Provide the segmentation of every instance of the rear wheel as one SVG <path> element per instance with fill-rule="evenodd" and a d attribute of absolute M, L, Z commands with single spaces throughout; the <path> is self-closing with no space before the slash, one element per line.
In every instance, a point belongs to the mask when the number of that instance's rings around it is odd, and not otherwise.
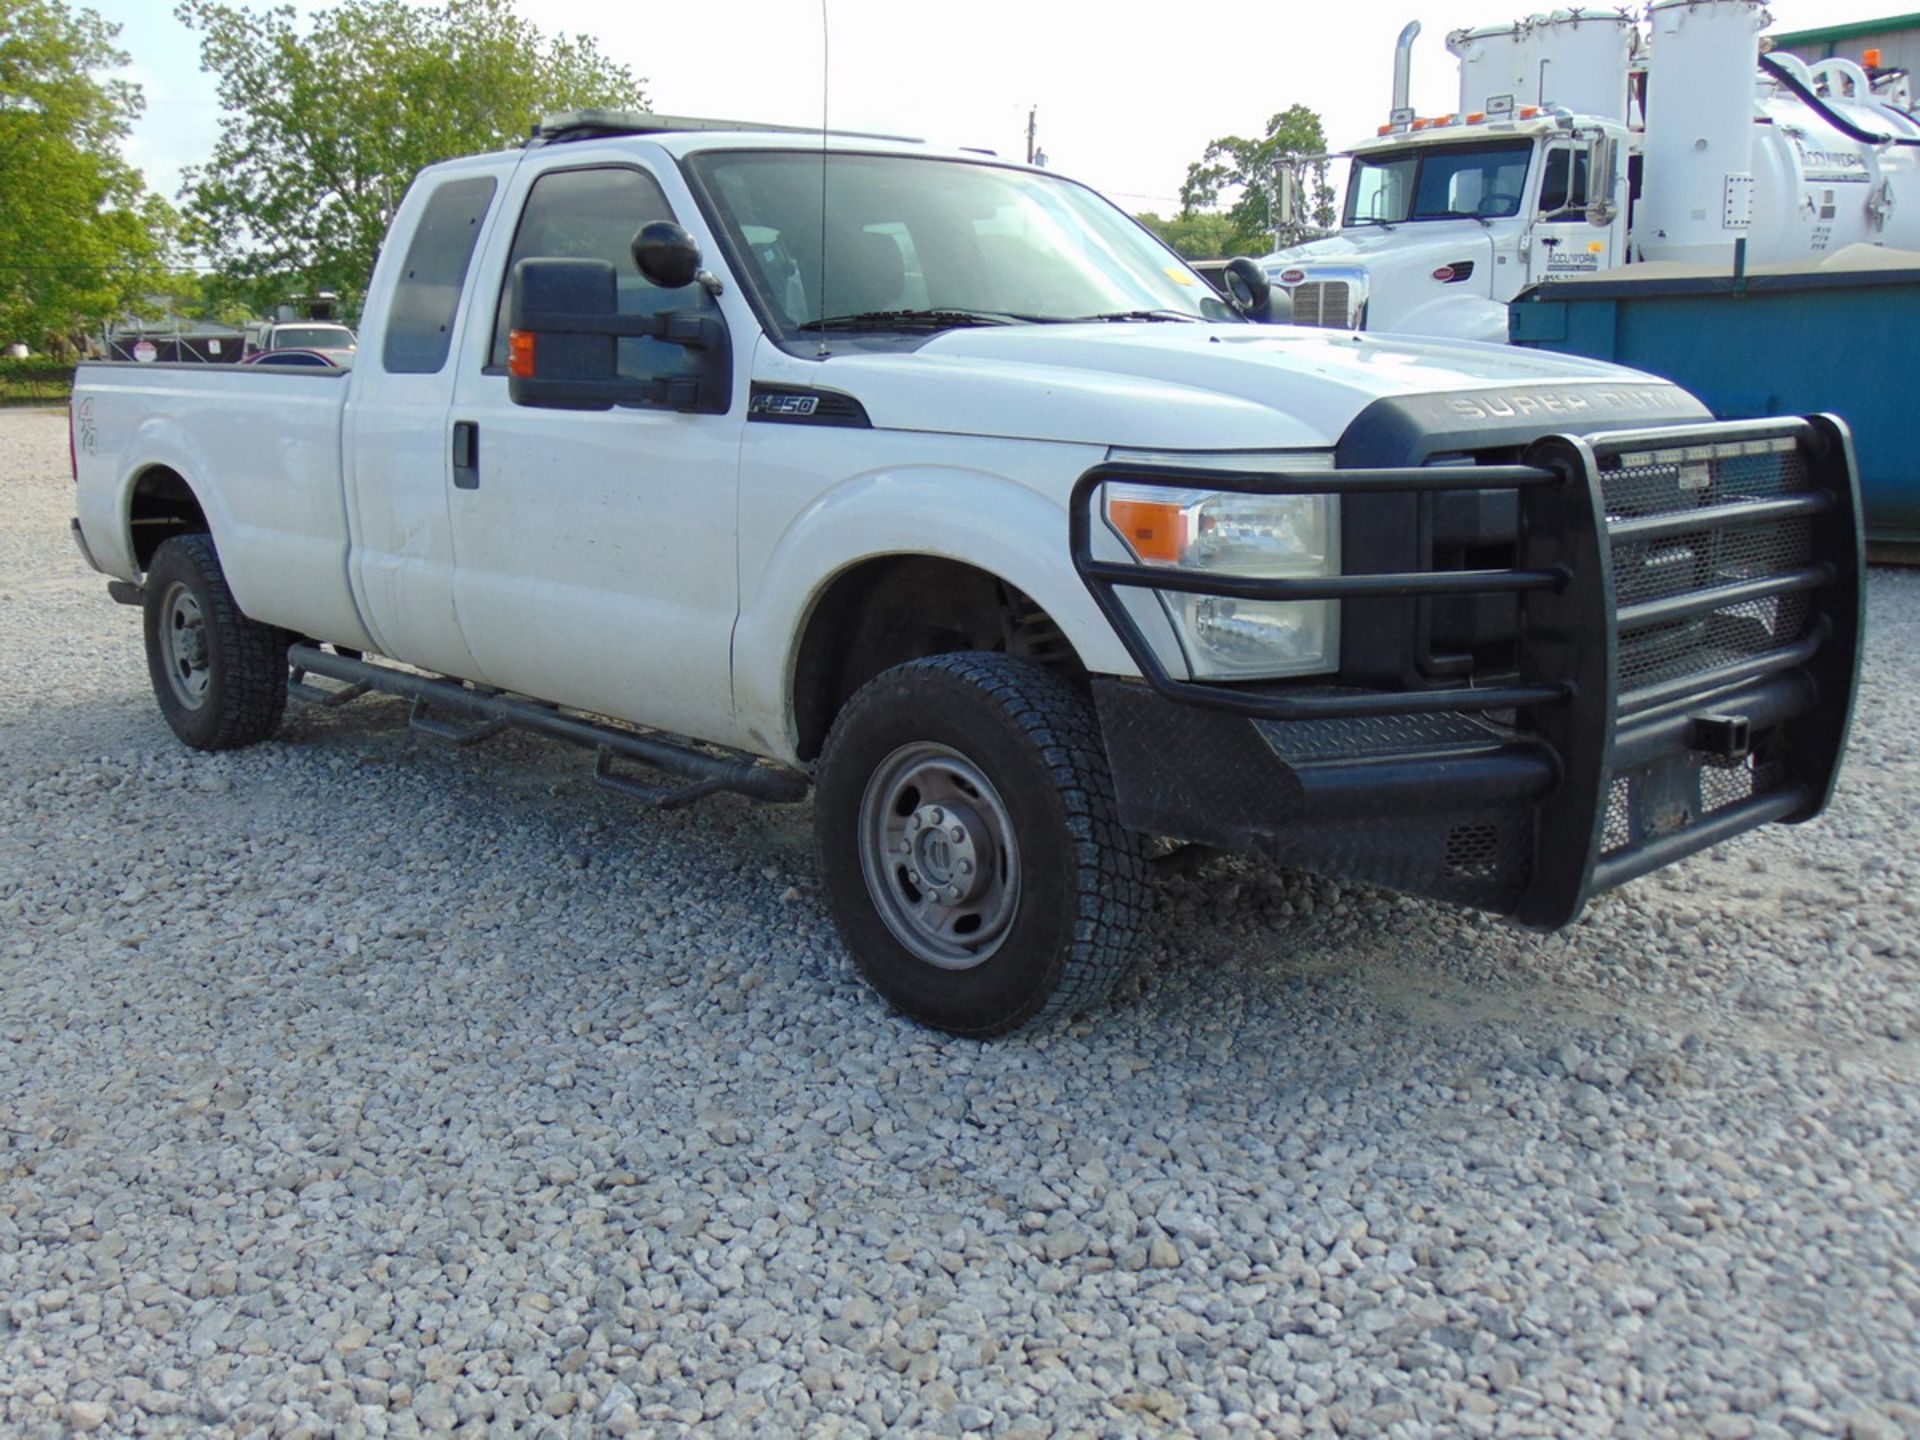
<path fill-rule="evenodd" d="M 240 611 L 225 580 L 210 535 L 199 534 L 173 537 L 160 545 L 145 579 L 145 640 L 151 680 L 160 709 L 177 737 L 192 748 L 207 750 L 237 748 L 269 738 L 278 728 L 287 700 L 286 632 L 247 618 Z"/>
<path fill-rule="evenodd" d="M 1110 778 L 1091 707 L 1063 679 L 1032 662 L 998 654 L 962 653 L 909 662 L 883 673 L 854 696 L 835 720 L 819 765 L 815 823 L 822 871 L 835 920 L 863 977 L 898 1009 L 924 1024 L 969 1037 L 1005 1033 L 1035 1018 L 1072 1013 L 1103 998 L 1128 967 L 1132 939 L 1150 903 L 1140 841 L 1117 822 Z"/>

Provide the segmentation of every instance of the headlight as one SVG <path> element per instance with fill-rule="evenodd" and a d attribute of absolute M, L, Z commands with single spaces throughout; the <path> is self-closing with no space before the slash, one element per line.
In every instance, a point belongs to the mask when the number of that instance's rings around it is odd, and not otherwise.
<path fill-rule="evenodd" d="M 1104 514 L 1110 527 L 1137 560 L 1146 566 L 1187 572 L 1260 579 L 1327 577 L 1338 573 L 1338 504 L 1332 495 L 1251 495 L 1112 483 L 1104 486 Z M 1195 678 L 1242 679 L 1325 673 L 1338 667 L 1338 608 L 1336 602 L 1247 600 L 1158 590 L 1174 620 Z"/>

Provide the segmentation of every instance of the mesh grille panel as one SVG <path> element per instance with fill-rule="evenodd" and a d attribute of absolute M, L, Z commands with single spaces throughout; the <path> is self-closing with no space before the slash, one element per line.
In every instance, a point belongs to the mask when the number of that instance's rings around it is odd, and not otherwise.
<path fill-rule="evenodd" d="M 1634 838 L 1631 822 L 1629 777 L 1623 775 L 1613 779 L 1610 785 L 1606 812 L 1602 846 L 1603 852 L 1612 852 L 1623 848 Z"/>
<path fill-rule="evenodd" d="M 1343 281 L 1310 281 L 1297 286 L 1292 290 L 1293 324 L 1342 329 L 1349 328 L 1350 287 Z"/>
<path fill-rule="evenodd" d="M 1626 454 L 1601 471 L 1609 519 L 1700 513 L 1702 528 L 1658 540 L 1616 539 L 1611 546 L 1616 592 L 1622 608 L 1795 571 L 1809 564 L 1813 550 L 1813 527 L 1804 517 L 1727 526 L 1712 525 L 1715 508 L 1744 501 L 1777 498 L 1807 491 L 1814 481 L 1802 452 L 1765 447 L 1758 453 L 1714 454 L 1714 447 Z M 1812 607 L 1804 593 L 1725 605 L 1706 613 L 1624 630 L 1619 639 L 1619 682 L 1627 690 L 1704 671 L 1792 643 L 1803 636 Z"/>
<path fill-rule="evenodd" d="M 1602 471 L 1603 492 L 1610 518 L 1678 512 L 1743 500 L 1772 498 L 1804 492 L 1813 485 L 1805 456 L 1796 449 L 1759 454 L 1629 465 L 1625 462 L 1653 457 L 1628 452 Z"/>
<path fill-rule="evenodd" d="M 1708 813 L 1749 798 L 1756 793 L 1756 779 L 1754 761 L 1750 758 L 1738 764 L 1730 766 L 1704 766 L 1700 773 L 1700 787 L 1703 812 Z"/>

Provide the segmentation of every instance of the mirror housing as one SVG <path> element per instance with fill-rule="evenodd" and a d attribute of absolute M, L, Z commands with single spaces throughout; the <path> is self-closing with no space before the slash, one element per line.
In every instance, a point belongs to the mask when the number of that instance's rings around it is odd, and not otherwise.
<path fill-rule="evenodd" d="M 1271 282 L 1262 266 L 1250 257 L 1240 256 L 1228 261 L 1223 278 L 1227 299 L 1241 314 L 1253 319 L 1266 319 L 1272 290 Z"/>
<path fill-rule="evenodd" d="M 660 220 L 644 225 L 631 242 L 631 251 L 639 273 L 651 283 L 664 289 L 679 289 L 694 282 L 699 276 L 702 256 L 699 246 L 689 232 L 675 222 Z"/>
<path fill-rule="evenodd" d="M 672 310 L 649 314 L 621 314 L 618 307 L 618 279 L 614 265 L 600 260 L 528 258 L 513 267 L 510 294 L 509 396 L 513 403 L 533 407 L 605 411 L 617 405 L 653 406 L 697 413 L 725 414 L 731 401 L 731 346 L 724 320 L 692 310 Z M 687 348 L 693 361 L 683 370 L 650 377 L 621 376 L 619 369 L 619 341 L 625 338 L 651 339 Z"/>
<path fill-rule="evenodd" d="M 1615 138 L 1598 134 L 1590 144 L 1585 217 L 1590 223 L 1600 227 L 1610 226 L 1619 213 L 1613 197 L 1617 181 L 1620 142 Z"/>

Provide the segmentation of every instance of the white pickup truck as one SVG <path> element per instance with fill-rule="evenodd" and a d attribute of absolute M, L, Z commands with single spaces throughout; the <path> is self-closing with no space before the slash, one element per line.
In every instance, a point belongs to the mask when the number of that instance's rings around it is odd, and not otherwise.
<path fill-rule="evenodd" d="M 861 972 L 899 1010 L 950 1032 L 984 1036 L 1087 1005 L 1119 976 L 1149 901 L 1147 847 L 1170 839 L 1231 849 L 1558 927 L 1593 893 L 1755 825 L 1817 814 L 1838 772 L 1858 660 L 1862 569 L 1855 479 L 1845 429 L 1826 417 L 1719 425 L 1685 392 L 1637 373 L 1552 355 L 1249 323 L 1123 212 L 1055 173 L 909 143 L 594 113 L 550 121 L 524 149 L 431 167 L 409 189 L 372 279 L 352 372 L 86 364 L 73 401 L 78 543 L 120 600 L 143 605 L 153 690 L 178 737 L 207 750 L 270 738 L 290 696 L 333 703 L 371 689 L 410 698 L 418 727 L 463 742 L 521 725 L 595 750 L 603 783 L 664 806 L 723 790 L 791 802 L 810 787 L 831 912 Z M 1240 304 L 1263 302 L 1246 262 Z"/>

